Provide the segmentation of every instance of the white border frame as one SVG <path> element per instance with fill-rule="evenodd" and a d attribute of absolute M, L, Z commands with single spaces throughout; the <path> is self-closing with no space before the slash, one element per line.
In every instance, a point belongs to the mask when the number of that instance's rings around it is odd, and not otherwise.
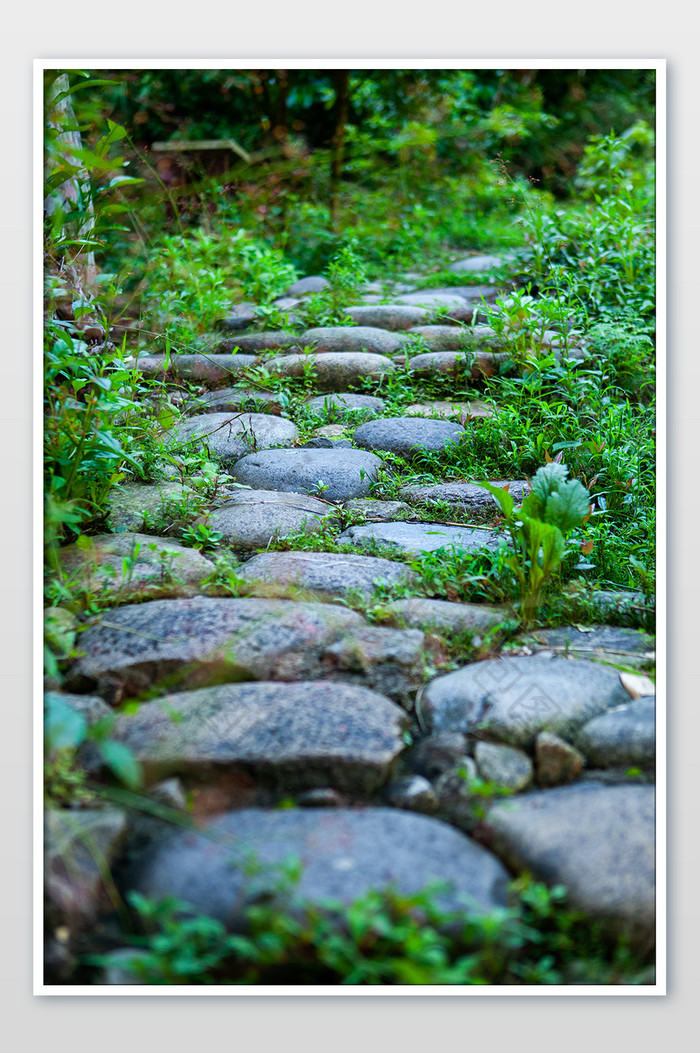
<path fill-rule="evenodd" d="M 666 59 L 537 58 L 471 59 L 465 56 L 462 60 L 446 59 L 317 58 L 209 59 L 34 59 L 33 142 L 33 425 L 33 717 L 33 950 L 33 994 L 42 996 L 159 997 L 245 996 L 420 997 L 561 996 L 578 997 L 665 996 L 667 977 L 666 903 L 667 701 L 667 505 L 666 482 L 667 399 L 666 376 L 666 287 L 667 237 L 666 214 L 667 159 L 666 138 Z M 654 985 L 618 987 L 603 985 L 572 986 L 472 987 L 350 987 L 293 985 L 246 987 L 182 985 L 165 988 L 146 986 L 45 985 L 43 981 L 43 816 L 43 483 L 42 460 L 43 436 L 43 341 L 42 337 L 43 267 L 43 71 L 51 69 L 304 69 L 308 68 L 397 69 L 644 69 L 656 72 L 656 199 L 657 427 L 656 439 L 657 589 L 656 594 L 657 642 L 656 722 L 657 746 L 656 791 L 656 981 Z"/>

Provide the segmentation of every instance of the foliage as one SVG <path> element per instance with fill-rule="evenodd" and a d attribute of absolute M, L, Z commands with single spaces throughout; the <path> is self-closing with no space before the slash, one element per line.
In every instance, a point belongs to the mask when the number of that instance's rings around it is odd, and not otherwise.
<path fill-rule="evenodd" d="M 111 737 L 114 721 L 113 717 L 106 717 L 90 725 L 84 715 L 64 702 L 59 695 L 49 694 L 46 699 L 44 718 L 44 746 L 46 761 L 45 773 L 46 777 L 45 790 L 49 802 L 64 804 L 89 799 L 94 793 L 86 794 L 84 786 L 86 775 L 79 765 L 79 750 L 89 743 L 101 758 L 106 767 L 129 789 L 140 789 L 142 779 L 140 766 L 131 749 L 123 743 Z"/>
<path fill-rule="evenodd" d="M 644 955 L 631 952 L 624 941 L 608 936 L 603 927 L 566 906 L 566 892 L 560 885 L 551 889 L 525 879 L 512 886 L 514 905 L 485 914 L 469 910 L 447 910 L 440 905 L 440 886 L 413 894 L 371 891 L 347 906 L 332 901 L 316 906 L 293 898 L 294 877 L 271 898 L 247 906 L 243 923 L 232 933 L 216 918 L 193 914 L 186 904 L 170 899 L 155 901 L 133 892 L 128 897 L 146 935 L 132 938 L 133 954 L 120 957 L 119 966 L 141 983 L 175 985 L 327 984 L 332 985 L 554 985 L 568 983 L 631 984 L 648 982 Z M 109 964 L 109 957 L 91 958 L 92 965 Z"/>
<path fill-rule="evenodd" d="M 559 568 L 565 553 L 565 537 L 587 520 L 590 514 L 590 494 L 578 480 L 568 478 L 568 468 L 561 463 L 551 462 L 538 470 L 532 481 L 532 489 L 518 509 L 508 490 L 485 483 L 479 484 L 494 496 L 503 513 L 504 522 L 515 551 L 505 561 L 517 578 L 521 595 L 521 614 L 524 626 L 528 627 L 536 615 L 544 590 L 548 587 Z"/>

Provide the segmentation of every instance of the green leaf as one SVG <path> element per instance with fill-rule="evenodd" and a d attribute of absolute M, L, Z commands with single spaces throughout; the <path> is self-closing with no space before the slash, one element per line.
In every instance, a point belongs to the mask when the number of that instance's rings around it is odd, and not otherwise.
<path fill-rule="evenodd" d="M 123 743 L 110 739 L 97 744 L 103 759 L 112 772 L 128 787 L 135 790 L 140 788 L 142 783 L 142 774 L 141 767 L 130 748 Z"/>
<path fill-rule="evenodd" d="M 575 527 L 580 526 L 590 510 L 590 495 L 584 486 L 577 480 L 568 480 L 560 485 L 559 489 L 550 495 L 546 503 L 544 520 L 558 527 L 564 534 Z"/>
<path fill-rule="evenodd" d="M 514 500 L 507 489 L 497 487 L 485 482 L 477 485 L 492 494 L 501 508 L 506 519 L 512 518 L 512 513 L 514 506 Z"/>
<path fill-rule="evenodd" d="M 536 473 L 532 481 L 532 490 L 541 501 L 545 504 L 550 494 L 558 489 L 560 484 L 566 480 L 568 473 L 568 469 L 565 465 L 554 462 L 550 463 L 541 467 Z"/>
<path fill-rule="evenodd" d="M 53 696 L 49 696 L 47 700 L 44 722 L 45 750 L 50 753 L 56 750 L 69 749 L 75 749 L 84 741 L 87 734 L 87 722 L 84 715 L 74 710 L 64 702 Z"/>

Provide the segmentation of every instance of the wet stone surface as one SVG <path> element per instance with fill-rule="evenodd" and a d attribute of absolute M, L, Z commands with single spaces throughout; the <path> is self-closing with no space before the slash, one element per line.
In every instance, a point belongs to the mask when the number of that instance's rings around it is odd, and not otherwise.
<path fill-rule="evenodd" d="M 207 523 L 213 531 L 222 534 L 222 544 L 240 552 L 249 552 L 267 545 L 272 538 L 301 533 L 318 533 L 322 528 L 324 519 L 333 513 L 334 506 L 301 494 L 263 490 L 245 490 L 241 489 L 228 501 L 208 516 Z"/>
<path fill-rule="evenodd" d="M 330 599 L 356 593 L 367 596 L 371 595 L 376 580 L 387 584 L 411 582 L 415 577 L 405 564 L 377 557 L 319 552 L 276 552 L 259 554 L 244 564 L 236 573 L 245 581 L 253 584 L 267 595 L 287 595 L 290 589 L 305 590 L 317 597 Z"/>
<path fill-rule="evenodd" d="M 441 451 L 458 442 L 465 431 L 461 425 L 446 421 L 412 417 L 398 417 L 396 418 L 380 418 L 361 425 L 355 430 L 353 438 L 356 444 L 365 449 L 390 452 L 410 460 L 422 451 Z"/>
<path fill-rule="evenodd" d="M 493 532 L 466 527 L 458 527 L 435 523 L 389 522 L 385 523 L 369 523 L 350 527 L 340 535 L 339 541 L 348 542 L 361 548 L 377 542 L 396 548 L 406 555 L 415 555 L 440 549 L 458 549 L 466 551 L 495 546 L 497 541 Z"/>
<path fill-rule="evenodd" d="M 233 478 L 239 483 L 258 489 L 278 490 L 319 496 L 328 501 L 339 502 L 367 495 L 381 465 L 379 458 L 372 454 L 361 450 L 343 449 L 322 449 L 270 450 L 249 454 L 238 460 L 233 471 Z"/>

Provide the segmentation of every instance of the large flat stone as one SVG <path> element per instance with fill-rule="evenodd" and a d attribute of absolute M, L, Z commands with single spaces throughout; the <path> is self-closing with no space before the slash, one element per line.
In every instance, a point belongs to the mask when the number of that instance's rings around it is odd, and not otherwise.
<path fill-rule="evenodd" d="M 485 631 L 507 621 L 507 613 L 502 609 L 482 604 L 457 603 L 422 597 L 416 597 L 393 601 L 385 609 L 392 623 L 417 628 L 429 627 L 439 632 L 455 633 L 469 631 Z"/>
<path fill-rule="evenodd" d="M 232 474 L 237 482 L 258 489 L 266 489 L 322 496 L 324 500 L 339 502 L 353 498 L 366 496 L 377 477 L 381 462 L 374 454 L 360 450 L 319 448 L 315 449 L 271 450 L 248 454 L 237 461 Z M 319 483 L 326 487 L 319 489 Z"/>
<path fill-rule="evenodd" d="M 396 367 L 393 361 L 388 357 L 370 352 L 329 352 L 306 354 L 289 354 L 275 358 L 265 362 L 266 369 L 272 374 L 285 377 L 303 377 L 309 364 L 314 370 L 316 387 L 323 391 L 343 392 L 359 384 L 366 379 L 380 379 L 383 374 L 395 371 Z"/>
<path fill-rule="evenodd" d="M 250 413 L 203 413 L 181 422 L 169 434 L 170 438 L 180 443 L 208 449 L 212 458 L 223 465 L 230 466 L 255 450 L 291 443 L 298 437 L 298 428 L 289 420 L 268 414 Z"/>
<path fill-rule="evenodd" d="M 301 533 L 316 533 L 322 529 L 323 520 L 334 511 L 333 506 L 305 495 L 282 491 L 260 490 L 239 490 L 232 499 L 210 514 L 207 521 L 211 529 L 222 534 L 222 542 L 236 551 L 247 552 L 266 545 L 275 537 Z"/>
<path fill-rule="evenodd" d="M 359 326 L 375 327 L 391 331 L 404 331 L 427 320 L 431 314 L 426 308 L 404 304 L 363 304 L 349 307 L 345 309 L 346 315 L 352 319 L 353 323 Z"/>
<path fill-rule="evenodd" d="M 476 349 L 469 349 L 462 352 L 455 351 L 429 352 L 409 358 L 408 369 L 420 376 L 452 376 L 457 377 L 468 374 L 474 379 L 494 376 L 509 359 L 508 353 Z"/>
<path fill-rule="evenodd" d="M 231 414 L 241 410 L 253 413 L 281 414 L 283 406 L 278 393 L 250 388 L 240 388 L 231 387 L 223 389 L 208 391 L 198 395 L 187 405 L 186 410 L 194 414 L 213 413 L 224 413 Z"/>
<path fill-rule="evenodd" d="M 646 770 L 654 770 L 656 757 L 656 735 L 655 696 L 647 696 L 629 702 L 595 718 L 584 725 L 575 736 L 575 743 L 587 759 L 590 768 L 628 767 L 639 767 Z"/>
<path fill-rule="evenodd" d="M 309 410 L 317 414 L 328 415 L 330 419 L 346 419 L 364 420 L 373 417 L 384 409 L 385 403 L 383 399 L 361 394 L 345 393 L 332 393 L 322 396 L 317 396 L 307 400 L 306 405 Z"/>
<path fill-rule="evenodd" d="M 215 353 L 234 353 L 239 352 L 257 354 L 264 351 L 278 351 L 298 346 L 300 341 L 298 335 L 292 332 L 282 331 L 265 331 L 263 332 L 249 333 L 230 338 L 226 338 L 218 342 L 212 349 Z"/>
<path fill-rule="evenodd" d="M 365 449 L 387 451 L 409 459 L 424 451 L 442 451 L 458 442 L 465 433 L 465 429 L 459 424 L 447 421 L 412 417 L 398 417 L 396 418 L 379 418 L 362 424 L 355 431 L 353 437 L 356 444 Z"/>
<path fill-rule="evenodd" d="M 468 551 L 488 547 L 494 547 L 499 543 L 496 535 L 492 532 L 476 528 L 451 526 L 439 523 L 385 522 L 363 524 L 350 527 L 339 536 L 339 541 L 353 544 L 362 547 L 377 542 L 395 547 L 407 555 L 418 555 L 444 548 L 452 548 Z"/>
<path fill-rule="evenodd" d="M 482 521 L 491 521 L 499 511 L 499 507 L 494 497 L 486 490 L 477 484 L 455 481 L 450 481 L 432 485 L 409 485 L 402 488 L 400 492 L 401 498 L 414 505 L 429 507 L 439 503 L 447 505 L 456 512 L 467 513 L 475 519 Z M 520 503 L 530 490 L 529 484 L 524 480 L 494 480 L 490 484 L 502 488 L 507 487 L 516 504 Z"/>
<path fill-rule="evenodd" d="M 649 786 L 605 786 L 590 783 L 531 793 L 491 806 L 484 824 L 487 842 L 509 867 L 517 872 L 525 870 L 551 885 L 562 884 L 567 888 L 571 905 L 642 942 L 653 943 L 655 923 L 655 827 L 654 788 Z"/>
<path fill-rule="evenodd" d="M 170 356 L 160 355 L 140 356 L 135 364 L 142 375 L 161 378 L 176 377 L 198 382 L 206 386 L 211 387 L 229 382 L 240 373 L 256 364 L 258 358 L 254 355 L 236 354 L 175 354 Z"/>
<path fill-rule="evenodd" d="M 438 325 L 425 325 L 413 327 L 408 331 L 408 335 L 420 338 L 422 343 L 432 351 L 455 351 L 470 348 L 473 343 L 469 331 L 458 326 Z"/>
<path fill-rule="evenodd" d="M 421 416 L 450 419 L 459 419 L 461 424 L 470 417 L 489 417 L 494 415 L 497 411 L 494 406 L 479 400 L 472 400 L 468 402 L 458 401 L 451 402 L 444 400 L 428 400 L 421 403 L 415 403 L 408 406 L 403 410 L 404 416 Z"/>
<path fill-rule="evenodd" d="M 66 684 L 69 690 L 89 691 L 97 687 L 97 693 L 112 704 L 154 688 L 162 693 L 253 679 L 290 681 L 316 675 L 320 656 L 327 646 L 339 639 L 353 627 L 365 624 L 359 613 L 321 603 L 300 603 L 260 598 L 219 598 L 199 597 L 192 599 L 162 600 L 120 607 L 100 616 L 81 636 L 81 650 L 85 653 L 70 668 Z"/>
<path fill-rule="evenodd" d="M 360 555 L 319 552 L 275 552 L 258 554 L 238 569 L 237 574 L 246 582 L 259 583 L 266 595 L 286 595 L 294 588 L 307 591 L 317 597 L 330 599 L 345 596 L 349 593 L 359 593 L 365 596 L 371 595 L 375 582 L 379 580 L 387 584 L 409 583 L 416 577 L 404 564 L 381 558 Z"/>
<path fill-rule="evenodd" d="M 344 792 L 369 794 L 387 781 L 391 767 L 403 748 L 402 732 L 407 724 L 406 714 L 387 698 L 361 686 L 325 681 L 290 683 L 273 682 L 230 684 L 173 694 L 141 706 L 136 714 L 119 717 L 112 735 L 129 746 L 142 765 L 146 779 L 154 782 L 174 773 L 202 780 L 221 770 L 242 770 L 285 791 L 331 786 Z"/>
<path fill-rule="evenodd" d="M 556 657 L 533 656 L 500 658 L 479 662 L 432 680 L 422 692 L 421 705 L 427 721 L 434 730 L 468 732 L 490 739 L 527 747 L 532 746 L 539 731 L 550 731 L 570 741 L 580 727 L 594 717 L 629 700 L 617 671 L 594 662 Z"/>
<path fill-rule="evenodd" d="M 413 708 L 415 693 L 424 682 L 427 662 L 436 650 L 436 641 L 429 640 L 422 632 L 415 629 L 400 630 L 370 625 L 353 630 L 327 648 L 322 658 L 323 676 L 351 683 L 363 684 L 393 699 L 409 710 Z"/>
<path fill-rule="evenodd" d="M 402 340 L 393 333 L 381 328 L 366 326 L 330 326 L 328 327 L 318 327 L 306 330 L 297 340 L 300 346 L 313 348 L 316 352 L 360 353 L 369 352 L 381 355 L 389 355 L 398 351 L 402 345 Z"/>
<path fill-rule="evenodd" d="M 250 897 L 269 881 L 271 892 L 281 864 L 292 856 L 302 862 L 301 875 L 294 894 L 300 899 L 320 906 L 329 899 L 348 904 L 371 891 L 393 888 L 406 895 L 418 892 L 431 884 L 444 882 L 449 887 L 437 899 L 445 910 L 466 908 L 480 913 L 505 905 L 508 873 L 498 860 L 467 837 L 439 820 L 391 808 L 333 809 L 308 808 L 297 810 L 267 811 L 260 809 L 245 809 L 217 818 L 202 832 L 177 833 L 149 848 L 135 863 L 125 881 L 125 887 L 154 898 L 173 896 L 190 904 L 194 912 L 218 918 L 234 926 Z M 251 878 L 246 875 L 246 867 L 254 859 L 264 867 Z"/>
<path fill-rule="evenodd" d="M 297 297 L 320 292 L 330 285 L 329 280 L 322 276 L 313 275 L 302 278 L 293 283 L 285 291 L 284 296 L 289 297 Z"/>
<path fill-rule="evenodd" d="M 108 591 L 114 599 L 121 602 L 139 597 L 159 598 L 165 596 L 194 596 L 200 589 L 201 581 L 214 571 L 213 563 L 196 550 L 175 541 L 143 534 L 122 532 L 123 533 L 91 536 L 88 549 L 74 545 L 61 548 L 59 555 L 63 570 L 69 579 L 97 593 Z"/>

